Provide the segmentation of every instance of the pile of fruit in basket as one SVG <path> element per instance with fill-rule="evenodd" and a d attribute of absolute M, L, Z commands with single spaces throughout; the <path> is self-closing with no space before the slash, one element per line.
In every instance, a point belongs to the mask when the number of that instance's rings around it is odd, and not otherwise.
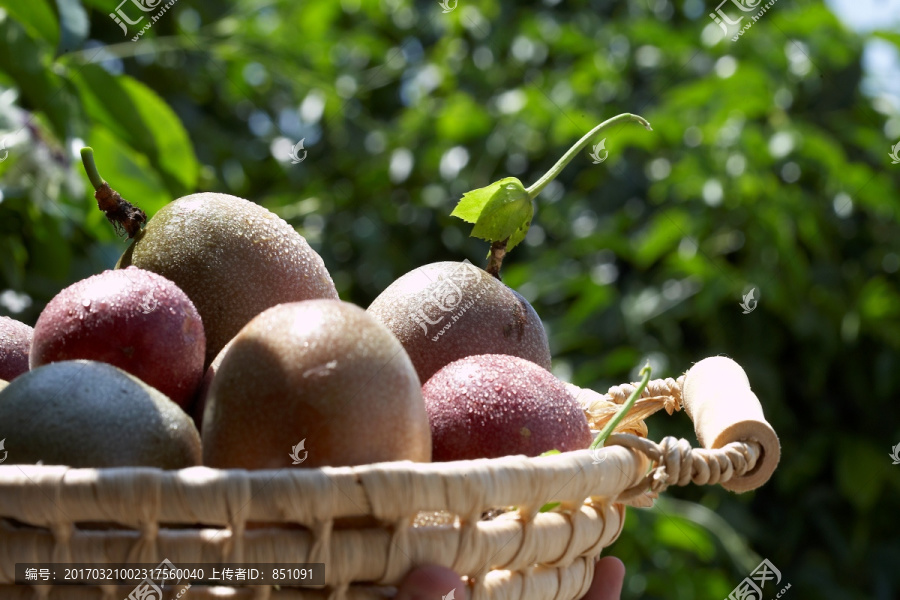
<path fill-rule="evenodd" d="M 0 428 L 8 464 L 69 465 L 75 467 L 151 466 L 172 470 L 196 465 L 252 469 L 354 465 L 396 460 L 443 461 L 582 449 L 592 444 L 591 424 L 578 397 L 583 391 L 554 377 L 546 332 L 531 304 L 500 280 L 502 256 L 524 238 L 532 217 L 532 200 L 600 128 L 629 119 L 647 125 L 641 118 L 626 114 L 593 129 L 530 189 L 511 177 L 466 194 L 452 213 L 474 224 L 472 235 L 492 242 L 486 271 L 465 261 L 428 264 L 397 278 L 366 310 L 341 300 L 322 259 L 289 224 L 256 203 L 220 193 L 197 193 L 173 201 L 148 220 L 141 210 L 120 196 L 100 177 L 89 148 L 82 153 L 98 204 L 118 230 L 134 239 L 115 267 L 64 288 L 46 305 L 33 328 L 7 317 L 0 318 Z"/>

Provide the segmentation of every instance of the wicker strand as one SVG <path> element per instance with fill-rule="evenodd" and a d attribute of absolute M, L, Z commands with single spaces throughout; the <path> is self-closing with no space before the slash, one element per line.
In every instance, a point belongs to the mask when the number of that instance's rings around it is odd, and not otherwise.
<path fill-rule="evenodd" d="M 617 502 L 626 502 L 649 491 L 656 494 L 663 492 L 670 485 L 684 486 L 690 483 L 701 485 L 712 485 L 726 482 L 734 478 L 743 476 L 754 469 L 761 455 L 761 445 L 755 441 L 733 442 L 721 448 L 716 449 L 694 448 L 685 440 L 667 436 L 658 444 L 648 439 L 626 434 L 614 434 L 607 440 L 607 445 L 618 445 L 640 451 L 656 464 L 639 483 L 625 490 L 617 496 Z"/>
<path fill-rule="evenodd" d="M 672 403 L 667 405 L 666 410 L 671 415 L 674 410 L 680 409 L 682 402 L 681 389 L 684 376 L 682 376 L 677 379 L 670 378 L 651 380 L 642 392 L 641 398 L 661 396 L 667 396 L 672 398 Z M 617 404 L 623 404 L 631 394 L 639 385 L 639 383 L 632 383 L 613 386 L 608 390 L 607 395 L 611 400 Z"/>

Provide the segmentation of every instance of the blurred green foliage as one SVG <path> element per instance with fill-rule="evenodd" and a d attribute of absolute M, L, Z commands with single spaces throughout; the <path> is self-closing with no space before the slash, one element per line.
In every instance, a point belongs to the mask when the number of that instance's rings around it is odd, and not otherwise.
<path fill-rule="evenodd" d="M 463 0 L 448 14 L 435 2 L 400 0 L 236 1 L 180 0 L 134 43 L 140 23 L 123 31 L 110 17 L 117 0 L 0 0 L 0 133 L 8 153 L 0 168 L 0 311 L 33 324 L 43 305 L 65 285 L 111 266 L 124 247 L 96 207 L 76 158 L 79 145 L 92 145 L 103 177 L 150 215 L 172 199 L 194 191 L 222 191 L 256 200 L 291 222 L 321 253 L 344 299 L 365 306 L 396 277 L 428 261 L 467 258 L 483 266 L 488 244 L 467 236 L 471 226 L 448 215 L 463 193 L 511 175 L 530 185 L 582 134 L 609 116 L 628 111 L 648 118 L 654 131 L 625 125 L 606 135 L 607 161 L 595 166 L 585 152 L 537 198 L 534 223 L 524 243 L 506 258 L 503 279 L 530 299 L 548 327 L 557 375 L 599 390 L 636 378 L 636 367 L 649 357 L 655 375 L 676 376 L 702 357 L 725 353 L 742 364 L 783 444 L 782 463 L 767 487 L 738 497 L 718 488 L 673 488 L 654 510 L 630 510 L 625 531 L 610 551 L 627 561 L 626 598 L 724 598 L 762 558 L 769 558 L 792 586 L 786 598 L 900 598 L 899 470 L 887 455 L 900 438 L 897 403 L 900 388 L 900 239 L 898 173 L 887 155 L 900 130 L 896 107 L 861 94 L 863 38 L 843 27 L 821 2 L 779 2 L 736 42 L 724 39 L 700 0 L 528 2 Z M 687 417 L 651 419 L 651 436 L 694 437 Z M 744 315 L 738 303 L 754 287 L 759 307 Z M 307 156 L 299 165 L 290 162 L 291 147 L 303 138 Z M 877 35 L 898 47 L 900 35 L 885 31 Z M 121 8 L 135 20 L 140 12 L 130 2 Z"/>

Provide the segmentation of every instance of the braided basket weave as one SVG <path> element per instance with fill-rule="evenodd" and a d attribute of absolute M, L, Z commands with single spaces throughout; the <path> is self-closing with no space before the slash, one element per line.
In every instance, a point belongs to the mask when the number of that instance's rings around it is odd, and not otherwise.
<path fill-rule="evenodd" d="M 325 563 L 326 587 L 216 586 L 193 585 L 186 598 L 365 599 L 391 597 L 393 587 L 413 567 L 427 563 L 447 566 L 468 577 L 469 595 L 476 600 L 570 600 L 582 597 L 592 580 L 595 560 L 621 533 L 627 505 L 648 506 L 668 485 L 721 484 L 734 491 L 754 489 L 771 477 L 781 450 L 741 369 L 727 358 L 701 360 L 683 378 L 653 381 L 645 390 L 624 429 L 641 433 L 643 418 L 662 407 L 671 413 L 684 405 L 705 448 L 695 449 L 686 441 L 668 437 L 657 443 L 631 433 L 614 434 L 600 451 L 584 450 L 537 458 L 516 457 L 428 464 L 397 462 L 354 467 L 258 471 L 218 470 L 201 467 L 170 471 L 149 468 L 75 469 L 57 466 L 0 465 L 0 595 L 2 599 L 48 598 L 52 599 L 125 598 L 135 586 L 14 586 L 15 563 L 159 563 L 164 557 L 173 563 Z M 593 428 L 635 388 L 619 385 L 605 395 L 588 392 L 580 398 Z M 555 511 L 539 512 L 547 502 L 561 502 Z M 482 518 L 490 511 L 501 514 L 489 519 Z M 178 596 L 177 586 L 166 598 Z"/>

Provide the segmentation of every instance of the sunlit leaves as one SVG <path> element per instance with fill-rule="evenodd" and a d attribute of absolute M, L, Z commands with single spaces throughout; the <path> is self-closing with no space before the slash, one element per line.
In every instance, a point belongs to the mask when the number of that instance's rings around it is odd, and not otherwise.
<path fill-rule="evenodd" d="M 176 196 L 181 195 L 192 188 L 197 179 L 199 167 L 189 138 L 177 115 L 155 92 L 142 83 L 128 76 L 114 77 L 99 66 L 86 65 L 73 78 L 81 92 L 83 102 L 89 115 L 107 128 L 130 147 L 146 155 Z"/>
<path fill-rule="evenodd" d="M 46 42 L 51 46 L 55 46 L 59 39 L 59 26 L 50 1 L 46 0 L 0 0 L 0 6 L 8 12 L 15 20 L 24 25 L 29 34 Z"/>

